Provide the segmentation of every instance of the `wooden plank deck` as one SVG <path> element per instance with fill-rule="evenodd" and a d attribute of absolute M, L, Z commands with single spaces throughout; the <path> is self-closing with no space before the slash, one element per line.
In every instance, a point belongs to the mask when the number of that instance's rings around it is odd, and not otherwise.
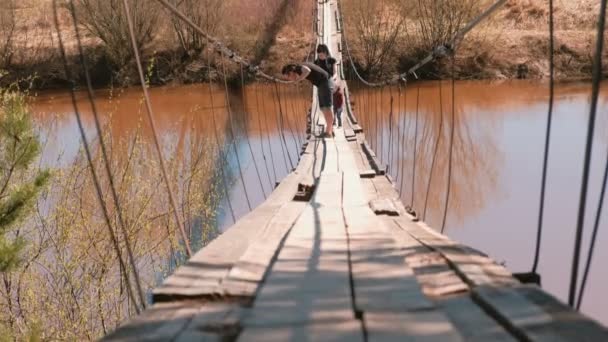
<path fill-rule="evenodd" d="M 342 129 L 337 129 L 335 139 L 315 139 L 319 127 L 313 122 L 313 131 L 296 169 L 284 179 L 266 201 L 197 253 L 153 292 L 153 306 L 103 339 L 109 341 L 465 341 L 608 341 L 608 330 L 596 322 L 574 311 L 537 287 L 519 284 L 509 271 L 482 253 L 450 239 L 407 214 L 390 177 L 383 174 L 353 113 L 349 111 Z M 324 38 L 339 58 L 336 0 L 319 3 L 319 22 L 325 32 Z M 300 185 L 314 186 L 314 194 L 306 201 L 293 199 Z"/>

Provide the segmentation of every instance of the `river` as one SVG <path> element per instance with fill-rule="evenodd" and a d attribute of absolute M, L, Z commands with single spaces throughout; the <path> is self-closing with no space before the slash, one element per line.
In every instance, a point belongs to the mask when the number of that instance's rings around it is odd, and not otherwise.
<path fill-rule="evenodd" d="M 548 84 L 526 81 L 460 81 L 455 83 L 453 166 L 446 232 L 452 238 L 485 252 L 514 272 L 526 272 L 531 268 L 537 226 L 544 141 L 548 103 Z M 186 142 L 196 138 L 208 138 L 222 145 L 228 158 L 229 197 L 221 199 L 218 229 L 225 229 L 232 224 L 230 205 L 237 219 L 262 202 L 277 181 L 284 177 L 297 161 L 297 152 L 304 138 L 305 114 L 309 99 L 309 89 L 250 84 L 245 90 L 232 90 L 227 102 L 223 88 L 203 85 L 152 88 L 151 95 L 161 142 L 176 147 L 163 151 L 178 159 L 186 149 Z M 379 90 L 354 89 L 351 100 L 355 111 L 377 153 L 389 167 L 406 205 L 411 204 L 421 215 L 426 205 L 426 221 L 433 227 L 441 227 L 447 182 L 449 135 L 452 124 L 452 83 L 445 81 L 440 88 L 438 82 L 426 82 L 403 89 L 396 88 Z M 544 288 L 561 299 L 567 299 L 579 197 L 589 104 L 590 84 L 568 83 L 557 85 L 549 162 L 543 236 L 539 268 Z M 80 138 L 70 99 L 66 93 L 39 93 L 31 104 L 44 141 L 43 164 L 58 167 L 69 164 L 75 157 L 80 146 Z M 139 89 L 97 92 L 97 105 L 103 121 L 111 129 L 111 139 L 128 138 L 140 127 L 145 139 L 152 139 Z M 597 203 L 608 145 L 608 91 L 602 91 L 594 143 L 582 259 L 585 259 Z M 608 306 L 602 290 L 608 286 L 608 274 L 602 271 L 601 260 L 608 260 L 608 217 L 603 213 L 594 261 L 581 311 L 608 325 Z M 78 93 L 78 102 L 83 114 L 86 132 L 93 138 L 95 133 L 91 112 L 84 93 Z M 434 154 L 435 158 L 430 188 L 428 184 Z M 413 152 L 414 143 L 418 146 L 415 160 Z"/>

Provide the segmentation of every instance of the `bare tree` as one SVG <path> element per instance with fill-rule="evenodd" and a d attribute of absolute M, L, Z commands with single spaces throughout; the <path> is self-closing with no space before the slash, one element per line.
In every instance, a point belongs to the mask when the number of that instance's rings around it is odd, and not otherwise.
<path fill-rule="evenodd" d="M 120 69 L 132 61 L 133 54 L 129 36 L 129 30 L 122 0 L 76 0 L 79 22 L 94 36 L 100 39 L 103 43 L 104 52 L 109 61 L 116 69 Z M 156 29 L 159 15 L 158 6 L 151 0 L 129 0 L 130 11 L 134 25 L 135 36 L 139 49 L 145 49 L 151 42 Z"/>
<path fill-rule="evenodd" d="M 412 25 L 407 26 L 406 34 L 408 43 L 408 46 L 416 47 L 425 51 L 430 50 L 449 41 L 455 33 L 477 14 L 478 14 L 482 5 L 489 1 L 483 0 L 419 0 L 406 2 L 410 5 L 403 4 L 402 11 L 405 17 L 407 13 L 412 20 Z"/>
<path fill-rule="evenodd" d="M 173 4 L 190 18 L 193 22 L 207 33 L 213 36 L 217 34 L 224 11 L 225 0 L 172 0 Z M 183 52 L 189 55 L 198 55 L 206 47 L 206 40 L 196 31 L 175 16 L 171 16 L 172 25 Z"/>
<path fill-rule="evenodd" d="M 350 7 L 352 22 L 354 24 L 356 36 L 359 38 L 360 48 L 362 56 L 364 70 L 365 74 L 380 73 L 384 72 L 380 67 L 392 53 L 395 47 L 395 43 L 402 29 L 404 19 L 396 9 L 393 4 L 382 1 L 372 0 L 356 0 Z"/>
<path fill-rule="evenodd" d="M 0 68 L 6 68 L 11 64 L 14 53 L 14 39 L 16 28 L 15 12 L 16 12 L 16 0 L 5 0 L 0 3 Z"/>

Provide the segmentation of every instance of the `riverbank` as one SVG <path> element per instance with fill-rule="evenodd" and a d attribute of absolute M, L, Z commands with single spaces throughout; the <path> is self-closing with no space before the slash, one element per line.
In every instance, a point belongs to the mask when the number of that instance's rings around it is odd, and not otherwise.
<path fill-rule="evenodd" d="M 535 0 L 511 0 L 485 23 L 471 32 L 457 49 L 453 75 L 458 79 L 543 79 L 549 76 L 547 20 L 548 12 L 545 4 Z M 218 2 L 222 8 L 214 12 L 215 24 L 206 24 L 208 29 L 228 46 L 251 61 L 269 74 L 279 74 L 282 65 L 290 61 L 301 61 L 311 54 L 314 40 L 310 15 L 313 7 L 309 1 L 266 0 L 265 10 L 250 6 L 236 0 Z M 397 72 L 404 72 L 428 54 L 431 48 L 428 41 L 418 35 L 420 22 L 416 13 L 408 12 L 395 6 L 414 6 L 406 1 L 398 5 L 375 5 L 371 10 L 378 19 L 378 27 L 385 13 L 396 30 L 394 39 L 389 41 L 387 31 L 364 32 L 361 23 L 369 14 L 368 8 L 363 12 L 354 1 L 344 0 L 344 17 L 347 36 L 355 63 L 362 74 L 368 79 L 378 79 Z M 0 59 L 0 87 L 17 82 L 26 83 L 37 89 L 59 89 L 69 87 L 58 50 L 58 39 L 52 19 L 50 0 L 30 0 L 19 4 L 15 11 L 17 18 L 10 61 Z M 156 28 L 142 50 L 150 84 L 156 85 L 201 83 L 209 80 L 222 81 L 224 75 L 230 80 L 240 82 L 240 69 L 232 63 L 225 63 L 202 42 L 189 44 L 177 40 L 175 23 L 157 13 Z M 575 4 L 557 1 L 555 13 L 556 30 L 554 51 L 556 78 L 561 81 L 590 79 L 595 45 L 595 28 L 597 5 L 589 0 L 583 0 Z M 94 87 L 128 86 L 136 84 L 138 79 L 132 59 L 117 63 L 103 40 L 95 36 L 86 25 L 81 25 L 83 42 Z M 78 57 L 76 40 L 68 11 L 63 7 L 60 11 L 60 26 L 66 46 L 70 68 L 77 75 L 76 84 L 85 85 L 84 73 Z M 453 74 L 450 61 L 445 59 L 430 63 L 419 71 L 418 76 L 423 79 L 449 78 Z M 382 55 L 370 53 L 375 38 L 380 38 L 387 47 Z M 205 4 L 219 0 L 203 0 Z M 129 57 L 128 49 L 121 54 Z M 385 31 L 392 28 L 385 25 Z M 348 73 L 348 63 L 344 63 Z M 608 61 L 608 52 L 604 56 Z"/>

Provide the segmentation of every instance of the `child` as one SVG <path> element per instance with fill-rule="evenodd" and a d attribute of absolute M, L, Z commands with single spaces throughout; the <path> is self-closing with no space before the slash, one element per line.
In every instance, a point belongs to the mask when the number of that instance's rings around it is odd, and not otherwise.
<path fill-rule="evenodd" d="M 344 96 L 343 91 L 339 83 L 336 85 L 336 89 L 333 95 L 333 104 L 335 117 L 337 120 L 339 129 L 341 126 L 342 128 L 342 118 L 341 116 L 343 111 L 344 101 Z"/>
<path fill-rule="evenodd" d="M 281 73 L 290 81 L 298 82 L 306 79 L 317 87 L 318 103 L 326 122 L 326 130 L 323 137 L 333 137 L 333 124 L 332 103 L 333 83 L 328 73 L 317 65 L 310 63 L 302 63 L 300 64 L 289 64 L 284 66 Z"/>

